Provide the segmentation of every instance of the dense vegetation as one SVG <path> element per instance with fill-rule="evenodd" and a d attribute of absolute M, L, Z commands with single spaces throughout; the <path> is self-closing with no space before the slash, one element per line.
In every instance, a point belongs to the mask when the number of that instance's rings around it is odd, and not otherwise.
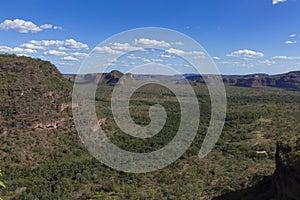
<path fill-rule="evenodd" d="M 53 65 L 44 61 L 11 55 L 0 55 L 1 97 L 0 96 L 1 110 L 0 126 L 1 134 L 0 157 L 1 161 L 0 166 L 4 175 L 2 179 L 7 187 L 1 190 L 1 195 L 6 199 L 159 199 L 210 199 L 230 191 L 241 190 L 256 184 L 266 176 L 273 174 L 275 167 L 275 159 L 276 141 L 287 136 L 291 141 L 295 141 L 299 134 L 300 98 L 300 92 L 271 87 L 238 87 L 227 85 L 228 109 L 225 126 L 221 137 L 213 151 L 203 159 L 199 159 L 197 155 L 206 132 L 210 117 L 210 100 L 205 84 L 193 82 L 193 87 L 199 99 L 201 116 L 198 133 L 193 143 L 186 153 L 178 160 L 169 166 L 161 170 L 144 174 L 134 174 L 120 172 L 105 166 L 89 155 L 80 142 L 73 125 L 70 107 L 66 106 L 61 110 L 61 106 L 70 103 L 71 84 L 66 81 Z M 160 133 L 149 139 L 138 139 L 130 137 L 117 128 L 112 116 L 110 108 L 110 96 L 114 85 L 104 83 L 99 85 L 96 96 L 96 106 L 98 118 L 107 118 L 103 128 L 114 143 L 125 149 L 136 152 L 149 152 L 160 148 L 173 138 L 177 131 L 180 118 L 180 110 L 176 97 L 166 88 L 156 85 L 147 85 L 141 88 L 132 96 L 130 112 L 135 122 L 142 125 L 149 123 L 148 110 L 149 106 L 158 103 L 164 106 L 168 114 L 167 123 Z M 51 120 L 57 122 L 55 126 L 47 121 Z M 257 151 L 266 151 L 266 154 L 258 154 Z M 43 123 L 39 126 L 33 126 L 35 123 Z"/>

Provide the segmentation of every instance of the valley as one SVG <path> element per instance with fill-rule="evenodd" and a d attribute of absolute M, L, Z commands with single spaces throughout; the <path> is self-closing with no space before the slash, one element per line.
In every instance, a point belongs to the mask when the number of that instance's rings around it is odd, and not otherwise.
<path fill-rule="evenodd" d="M 221 137 L 213 150 L 204 159 L 199 159 L 198 154 L 209 124 L 210 116 L 210 99 L 207 88 L 200 76 L 186 75 L 195 92 L 199 102 L 201 115 L 197 136 L 188 150 L 175 162 L 163 169 L 149 173 L 137 174 L 120 172 L 110 168 L 93 158 L 85 148 L 77 134 L 72 115 L 72 91 L 74 75 L 62 75 L 51 62 L 15 55 L 0 55 L 0 168 L 3 174 L 1 178 L 6 184 L 6 188 L 1 189 L 1 196 L 5 199 L 168 199 L 240 199 L 246 195 L 250 199 L 297 199 L 299 195 L 299 141 L 300 94 L 299 89 L 300 72 L 293 72 L 277 75 L 223 76 L 227 97 L 227 114 L 224 128 Z M 135 138 L 121 131 L 115 123 L 110 107 L 110 99 L 114 86 L 123 75 L 121 71 L 114 71 L 103 75 L 97 89 L 95 100 L 96 113 L 107 136 L 119 147 L 133 152 L 142 153 L 158 150 L 171 141 L 175 135 L 180 121 L 180 108 L 176 96 L 168 89 L 159 85 L 151 84 L 139 88 L 130 99 L 130 113 L 136 124 L 147 125 L 150 121 L 148 110 L 151 105 L 160 104 L 167 110 L 168 118 L 163 129 L 153 137 L 146 139 Z M 98 74 L 82 75 L 86 81 L 94 81 L 93 76 L 101 76 Z M 145 78 L 143 75 L 127 75 L 130 78 Z M 175 76 L 169 80 L 182 84 Z M 285 185 L 291 183 L 296 187 L 286 188 Z M 274 187 L 270 186 L 270 182 L 275 183 Z"/>

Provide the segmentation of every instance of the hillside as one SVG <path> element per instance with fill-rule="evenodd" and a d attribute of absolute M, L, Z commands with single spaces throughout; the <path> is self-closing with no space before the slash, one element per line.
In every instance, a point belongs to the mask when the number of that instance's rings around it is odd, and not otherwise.
<path fill-rule="evenodd" d="M 0 156 L 2 161 L 1 165 L 8 166 L 12 164 L 15 165 L 36 165 L 50 158 L 55 149 L 69 149 L 68 145 L 65 141 L 72 139 L 74 141 L 78 140 L 76 132 L 72 127 L 71 114 L 71 86 L 59 72 L 54 65 L 49 62 L 26 57 L 20 57 L 13 55 L 0 55 L 0 116 Z"/>
<path fill-rule="evenodd" d="M 64 122 L 63 117 L 67 117 L 67 113 L 61 114 L 66 108 L 70 107 L 71 97 L 71 86 L 58 71 L 55 66 L 49 62 L 25 57 L 19 57 L 12 55 L 0 55 L 0 77 L 1 90 L 0 107 L 1 115 L 0 122 L 1 128 L 7 127 L 10 131 L 25 128 L 54 128 L 58 126 L 60 120 Z M 52 121 L 57 117 L 57 121 Z M 6 130 L 1 130 L 5 132 Z"/>

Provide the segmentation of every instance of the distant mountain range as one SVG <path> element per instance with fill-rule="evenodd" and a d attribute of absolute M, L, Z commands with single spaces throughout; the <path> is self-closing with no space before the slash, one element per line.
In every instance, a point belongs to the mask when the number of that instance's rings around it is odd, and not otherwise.
<path fill-rule="evenodd" d="M 246 75 L 221 75 L 224 84 L 233 86 L 244 87 L 260 87 L 264 86 L 281 88 L 298 90 L 300 87 L 300 71 L 294 71 L 286 73 L 275 75 L 270 75 L 261 73 Z M 213 75 L 186 74 L 182 75 L 169 75 L 171 76 L 163 75 L 151 75 L 129 74 L 125 74 L 127 77 L 135 79 L 142 79 L 152 77 L 163 80 L 170 81 L 180 81 L 184 78 L 192 82 L 199 83 L 205 83 L 205 77 L 215 76 Z M 109 73 L 104 73 L 102 77 L 101 74 L 92 74 L 82 75 L 86 81 L 96 80 L 96 76 L 101 77 L 99 82 L 110 84 L 112 85 L 118 82 L 123 75 L 120 71 L 115 70 Z M 65 74 L 64 76 L 69 79 L 69 81 L 73 82 L 75 78 L 75 74 Z"/>
<path fill-rule="evenodd" d="M 236 86 L 241 87 L 259 87 L 263 86 L 274 87 L 292 89 L 300 89 L 300 71 L 292 71 L 294 72 L 290 72 L 282 74 L 275 75 L 261 74 L 239 75 L 222 75 L 223 82 L 228 85 Z M 203 77 L 201 76 L 189 75 L 185 78 L 198 82 L 204 82 Z"/>

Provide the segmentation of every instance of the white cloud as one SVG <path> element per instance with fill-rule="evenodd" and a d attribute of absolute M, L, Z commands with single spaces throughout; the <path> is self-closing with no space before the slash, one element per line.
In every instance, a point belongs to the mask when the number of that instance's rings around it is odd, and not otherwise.
<path fill-rule="evenodd" d="M 30 57 L 28 54 L 17 54 L 17 56 L 21 56 Z"/>
<path fill-rule="evenodd" d="M 69 61 L 78 61 L 78 59 L 72 56 L 67 56 L 65 57 L 64 57 L 60 60 Z"/>
<path fill-rule="evenodd" d="M 179 56 L 188 55 L 204 55 L 204 52 L 200 51 L 186 51 L 179 49 L 171 48 L 167 50 L 166 49 L 166 53 L 179 55 Z"/>
<path fill-rule="evenodd" d="M 111 47 L 112 49 L 122 51 L 132 51 L 139 50 L 143 50 L 143 48 L 139 47 L 131 46 L 130 44 L 126 43 L 113 43 Z"/>
<path fill-rule="evenodd" d="M 256 52 L 252 50 L 245 49 L 243 50 L 238 50 L 233 52 L 229 54 L 226 55 L 229 57 L 236 57 L 251 58 L 259 58 L 264 57 L 264 54 L 261 52 Z"/>
<path fill-rule="evenodd" d="M 62 51 L 53 50 L 49 50 L 49 51 L 43 53 L 43 55 L 50 56 L 65 56 L 64 60 L 74 60 L 80 57 L 87 57 L 88 55 L 89 54 L 78 52 L 73 52 L 69 53 Z"/>
<path fill-rule="evenodd" d="M 141 39 L 136 39 L 134 42 L 135 45 L 152 46 L 163 47 L 170 47 L 170 44 L 164 41 L 160 41 L 146 38 L 139 38 Z"/>
<path fill-rule="evenodd" d="M 45 29 L 58 29 L 53 27 L 58 27 L 51 24 L 44 24 L 40 26 L 37 25 L 30 21 L 26 21 L 22 19 L 16 19 L 12 20 L 8 19 L 0 23 L 0 29 L 5 30 L 15 30 L 21 33 L 25 33 L 32 32 L 34 33 L 39 32 Z"/>
<path fill-rule="evenodd" d="M 60 50 L 79 50 L 83 49 L 87 50 L 89 49 L 88 45 L 74 40 L 75 39 L 68 39 L 64 41 L 64 45 L 59 47 Z"/>
<path fill-rule="evenodd" d="M 55 46 L 62 46 L 64 43 L 64 41 L 58 40 L 42 40 L 38 41 L 36 40 L 32 40 L 28 42 L 31 44 L 35 44 L 34 45 L 46 47 Z"/>
<path fill-rule="evenodd" d="M 287 60 L 300 60 L 300 56 L 276 56 L 272 57 L 272 59 Z"/>
<path fill-rule="evenodd" d="M 44 50 L 47 48 L 43 46 L 40 46 L 29 43 L 23 43 L 25 44 L 21 44 L 20 47 L 31 49 Z"/>
<path fill-rule="evenodd" d="M 214 56 L 216 57 L 213 57 L 214 60 L 220 60 L 220 57 Z"/>
<path fill-rule="evenodd" d="M 293 41 L 287 40 L 289 41 L 285 41 L 285 44 L 293 44 L 297 43 L 297 41 Z"/>
<path fill-rule="evenodd" d="M 277 5 L 275 4 L 286 2 L 288 0 L 273 0 L 272 3 L 273 5 Z"/>
<path fill-rule="evenodd" d="M 86 57 L 89 55 L 87 53 L 75 52 L 74 53 L 70 53 L 70 55 L 77 57 Z"/>
<path fill-rule="evenodd" d="M 16 19 L 14 20 L 6 20 L 0 24 L 0 29 L 7 30 L 16 30 L 21 33 L 28 33 L 29 31 L 33 32 L 37 32 L 42 31 L 42 28 L 41 28 L 30 21 L 25 21 L 20 19 Z"/>
<path fill-rule="evenodd" d="M 10 53 L 25 54 L 29 54 L 36 53 L 37 51 L 33 49 L 29 49 L 17 47 L 12 48 L 7 46 L 0 46 L 0 52 L 5 53 Z"/>
<path fill-rule="evenodd" d="M 43 24 L 45 25 L 41 25 L 40 28 L 43 29 L 52 29 L 53 27 L 53 25 L 51 24 Z"/>
<path fill-rule="evenodd" d="M 95 52 L 102 53 L 115 54 L 119 54 L 123 52 L 116 50 L 115 50 L 110 47 L 106 46 L 102 46 L 104 47 L 96 47 L 94 50 Z"/>
<path fill-rule="evenodd" d="M 142 50 L 144 49 L 140 47 L 136 47 L 131 45 L 127 43 L 114 43 L 110 45 L 112 46 L 108 46 L 96 47 L 94 50 L 99 53 L 117 54 L 124 53 L 122 52 L 131 51 Z"/>
<path fill-rule="evenodd" d="M 62 30 L 62 27 L 58 26 L 53 26 L 53 29 L 56 30 Z"/>
<path fill-rule="evenodd" d="M 53 50 L 49 50 L 49 51 L 43 53 L 44 55 L 51 56 L 63 56 L 67 55 L 67 53 L 62 51 Z"/>
<path fill-rule="evenodd" d="M 68 39 L 64 40 L 39 40 L 41 41 L 33 40 L 29 41 L 29 44 L 32 44 L 36 46 L 43 47 L 43 49 L 45 49 L 49 47 L 54 46 L 58 47 L 59 50 L 87 50 L 89 49 L 88 45 L 74 40 L 75 39 Z"/>
<path fill-rule="evenodd" d="M 60 65 L 71 66 L 73 65 L 73 63 L 67 62 L 57 61 L 52 62 L 56 65 Z"/>
<path fill-rule="evenodd" d="M 183 50 L 171 48 L 166 51 L 166 52 L 170 54 L 184 55 L 185 53 Z"/>
<path fill-rule="evenodd" d="M 293 38 L 297 36 L 297 34 L 290 34 L 289 37 L 292 38 Z"/>

